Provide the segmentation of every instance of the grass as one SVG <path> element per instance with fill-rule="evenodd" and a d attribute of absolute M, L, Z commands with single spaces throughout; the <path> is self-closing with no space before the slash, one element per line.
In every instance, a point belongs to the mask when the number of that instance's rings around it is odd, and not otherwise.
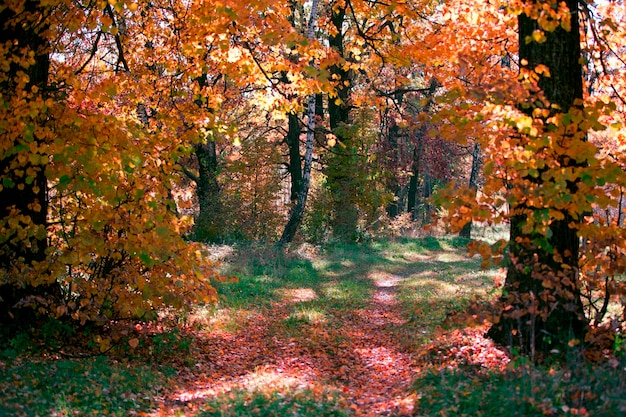
<path fill-rule="evenodd" d="M 330 392 L 318 393 L 308 390 L 292 391 L 287 393 L 276 391 L 265 392 L 259 391 L 248 392 L 239 390 L 213 399 L 206 403 L 199 415 L 203 417 L 259 417 L 298 416 L 341 417 L 352 415 L 351 409 L 342 404 L 338 394 Z"/>
<path fill-rule="evenodd" d="M 39 360 L 24 358 L 9 364 L 5 363 L 0 372 L 0 415 L 5 416 L 23 415 L 28 416 L 59 415 L 105 415 L 124 416 L 142 411 L 148 411 L 156 407 L 157 399 L 164 383 L 163 375 L 142 364 L 119 363 L 101 356 L 87 359 Z"/>
<path fill-rule="evenodd" d="M 461 369 L 450 369 L 428 372 L 415 382 L 414 389 L 419 393 L 418 412 L 423 415 L 512 416 L 540 416 L 547 415 L 570 416 L 578 415 L 599 416 L 616 416 L 626 414 L 626 382 L 623 378 L 626 360 L 620 364 L 608 365 L 573 365 L 558 369 L 543 367 L 521 366 L 503 373 L 485 373 L 473 374 Z"/>
<path fill-rule="evenodd" d="M 25 332 L 8 341 L 0 351 L 0 415 L 128 415 L 155 412 L 161 405 L 168 389 L 179 384 L 180 372 L 198 373 L 203 361 L 194 356 L 203 351 L 198 344 L 203 335 L 211 334 L 225 343 L 281 308 L 279 319 L 267 324 L 261 334 L 270 345 L 277 340 L 297 346 L 317 359 L 330 357 L 337 369 L 343 368 L 336 347 L 349 343 L 351 336 L 343 331 L 345 319 L 367 308 L 379 285 L 392 287 L 403 322 L 392 327 L 396 343 L 415 354 L 421 370 L 411 389 L 415 399 L 415 416 L 579 415 L 608 416 L 626 414 L 626 354 L 622 354 L 620 361 L 594 365 L 575 360 L 559 367 L 532 367 L 521 362 L 504 371 L 490 370 L 480 364 L 443 360 L 448 350 L 460 351 L 468 342 L 452 336 L 464 324 L 445 320 L 452 314 L 464 312 L 471 303 L 494 296 L 493 281 L 502 272 L 496 269 L 481 271 L 478 258 L 468 259 L 464 253 L 465 239 L 428 237 L 421 239 L 396 239 L 372 241 L 366 245 L 339 245 L 278 254 L 273 248 L 258 246 L 237 247 L 224 266 L 224 273 L 239 277 L 236 282 L 215 283 L 221 298 L 217 305 L 200 307 L 181 322 L 182 326 L 150 334 L 140 341 L 139 352 L 121 356 L 101 356 L 78 359 L 53 358 L 37 344 L 35 334 Z M 236 386 L 226 392 L 208 396 L 195 402 L 195 408 L 181 411 L 184 415 L 215 416 L 348 416 L 354 413 L 343 392 L 332 384 L 342 378 L 316 381 L 315 390 L 297 386 L 263 388 Z M 60 323 L 51 323 L 42 334 L 55 349 L 64 337 L 78 337 Z M 227 343 L 218 349 L 229 349 Z"/>

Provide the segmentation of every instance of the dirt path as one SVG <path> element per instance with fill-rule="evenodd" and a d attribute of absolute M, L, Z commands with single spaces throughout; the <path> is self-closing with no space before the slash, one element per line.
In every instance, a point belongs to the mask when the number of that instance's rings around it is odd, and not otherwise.
<path fill-rule="evenodd" d="M 339 398 L 343 405 L 353 409 L 356 416 L 408 416 L 412 414 L 414 399 L 409 390 L 415 371 L 411 354 L 403 350 L 394 338 L 394 329 L 403 324 L 396 298 L 397 285 L 403 278 L 377 273 L 369 277 L 375 284 L 375 293 L 365 309 L 333 311 L 333 322 L 342 324 L 336 328 L 320 325 L 304 326 L 302 337 L 287 337 L 275 328 L 288 317 L 292 309 L 289 304 L 298 299 L 274 305 L 264 313 L 251 314 L 238 332 L 197 334 L 194 364 L 176 368 L 181 369 L 177 377 L 178 387 L 166 389 L 161 408 L 151 416 L 162 416 L 178 414 L 192 415 L 211 397 L 225 395 L 236 390 L 289 390 L 306 389 L 320 393 L 330 390 L 340 393 Z"/>
<path fill-rule="evenodd" d="M 396 294 L 397 286 L 402 278 L 395 276 L 379 274 L 373 277 L 376 289 L 370 305 L 345 324 L 345 330 L 352 333 L 352 344 L 357 357 L 354 366 L 362 372 L 349 375 L 346 385 L 349 387 L 350 399 L 356 406 L 357 415 L 368 416 L 403 416 L 412 414 L 414 398 L 410 395 L 409 390 L 414 374 L 413 360 L 410 353 L 403 350 L 395 340 L 393 328 L 402 325 L 404 320 L 400 315 Z"/>

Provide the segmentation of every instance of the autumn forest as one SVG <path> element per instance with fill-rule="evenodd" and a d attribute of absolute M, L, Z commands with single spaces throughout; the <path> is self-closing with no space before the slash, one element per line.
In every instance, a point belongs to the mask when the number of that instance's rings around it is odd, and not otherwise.
<path fill-rule="evenodd" d="M 456 0 L 219 0 L 3 0 L 0 9 L 0 350 L 1 415 L 137 414 L 142 415 L 501 415 L 517 408 L 522 415 L 610 415 L 626 411 L 624 382 L 611 376 L 626 370 L 626 200 L 626 4 L 617 0 Z M 63 375 L 63 366 L 123 376 L 115 384 L 128 387 L 91 410 L 93 394 L 80 405 L 67 393 L 65 409 L 29 384 L 31 408 L 18 408 L 10 391 L 38 372 Z M 307 363 L 331 382 L 296 390 L 288 384 L 272 392 L 239 390 L 249 369 L 275 369 L 277 351 L 299 358 L 289 377 L 300 382 Z M 234 377 L 224 403 L 202 402 L 216 393 L 175 401 L 148 380 L 184 387 L 203 385 L 209 391 Z M 578 376 L 590 387 L 549 385 L 585 362 L 596 374 Z M 512 375 L 537 382 L 522 398 Z M 485 408 L 488 394 L 512 401 Z M 146 395 L 127 403 L 126 393 L 146 389 Z M 463 389 L 435 396 L 429 387 L 445 393 L 449 383 Z M 379 366 L 380 381 L 366 369 Z M 378 353 L 365 366 L 365 351 Z M 153 356 L 160 366 L 139 359 Z"/>

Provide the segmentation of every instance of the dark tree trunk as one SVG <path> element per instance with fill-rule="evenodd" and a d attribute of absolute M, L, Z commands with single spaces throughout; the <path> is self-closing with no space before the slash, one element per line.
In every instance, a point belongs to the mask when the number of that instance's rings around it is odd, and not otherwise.
<path fill-rule="evenodd" d="M 417 214 L 418 192 L 421 172 L 420 168 L 423 149 L 422 137 L 423 129 L 420 127 L 417 131 L 416 143 L 414 148 L 411 169 L 411 176 L 408 189 L 408 201 L 407 212 L 411 214 L 411 219 L 416 222 L 417 218 Z"/>
<path fill-rule="evenodd" d="M 394 200 L 386 206 L 386 210 L 388 217 L 392 219 L 397 217 L 402 212 L 401 201 L 401 195 L 403 188 L 400 184 L 397 175 L 393 175 L 388 181 L 387 185 L 389 189 L 394 191 Z M 389 152 L 388 157 L 393 167 L 398 166 L 399 154 L 399 142 L 400 130 L 398 125 L 392 121 L 390 126 L 388 129 L 387 138 L 389 145 Z"/>
<path fill-rule="evenodd" d="M 291 179 L 290 198 L 291 202 L 295 204 L 302 186 L 302 164 L 300 152 L 300 139 L 301 129 L 298 115 L 294 113 L 290 113 L 288 116 L 288 130 L 286 140 L 289 152 L 289 158 L 288 171 Z"/>
<path fill-rule="evenodd" d="M 209 140 L 205 143 L 199 143 L 194 146 L 194 150 L 198 163 L 198 177 L 191 176 L 196 183 L 196 193 L 198 198 L 199 210 L 194 229 L 194 235 L 197 240 L 208 241 L 219 241 L 222 237 L 223 223 L 221 202 L 220 195 L 220 189 L 218 181 L 218 161 L 215 142 Z"/>
<path fill-rule="evenodd" d="M 415 222 L 417 214 L 416 212 L 417 194 L 419 182 L 419 160 L 416 156 L 417 151 L 414 151 L 413 163 L 412 164 L 411 176 L 409 181 L 407 201 L 407 212 L 411 214 L 411 219 Z"/>
<path fill-rule="evenodd" d="M 311 179 L 311 173 L 316 130 L 317 114 L 320 109 L 318 95 L 312 95 L 308 98 L 307 109 L 307 127 L 305 147 L 304 164 L 300 172 L 300 161 L 299 144 L 300 126 L 296 117 L 292 122 L 291 115 L 289 121 L 289 133 L 294 134 L 292 140 L 295 140 L 297 153 L 298 185 L 295 196 L 295 203 L 290 213 L 289 219 L 277 244 L 278 248 L 284 246 L 292 241 L 303 218 L 306 206 Z M 311 7 L 311 12 L 307 32 L 307 39 L 312 41 L 315 37 L 315 28 L 317 19 L 319 0 L 313 0 Z M 292 200 L 294 199 L 293 188 L 292 189 Z M 296 124 L 292 131 L 292 123 Z M 289 163 L 293 162 L 292 158 Z"/>
<path fill-rule="evenodd" d="M 306 207 L 311 178 L 310 177 L 311 173 L 316 126 L 315 119 L 316 100 L 315 96 L 310 96 L 307 109 L 307 136 L 305 146 L 305 152 L 304 165 L 300 175 L 301 181 L 297 191 L 295 203 L 290 212 L 289 219 L 277 244 L 278 247 L 282 247 L 292 241 L 302 221 Z"/>
<path fill-rule="evenodd" d="M 331 129 L 342 146 L 337 146 L 335 153 L 330 160 L 327 172 L 328 182 L 333 201 L 333 215 L 330 220 L 334 236 L 340 240 L 353 241 L 357 238 L 358 211 L 354 200 L 354 183 L 352 179 L 352 167 L 357 163 L 355 150 L 353 145 L 352 134 L 349 130 L 350 122 L 350 113 L 349 98 L 352 85 L 352 73 L 344 69 L 342 65 L 334 65 L 330 70 L 333 78 L 337 80 L 336 97 L 329 98 L 328 103 L 329 124 Z M 346 9 L 344 7 L 331 10 L 331 22 L 338 33 L 329 37 L 329 46 L 345 59 L 343 24 L 345 19 Z"/>
<path fill-rule="evenodd" d="M 1 147 L 0 162 L 0 226 L 4 231 L 0 250 L 0 319 L 4 319 L 15 303 L 29 296 L 60 296 L 59 288 L 53 278 L 41 280 L 47 270 L 42 266 L 47 257 L 47 197 L 48 185 L 45 171 L 49 157 L 42 153 L 32 153 L 34 143 L 38 149 L 45 149 L 44 139 L 38 136 L 34 127 L 17 134 L 5 131 L 0 132 Z M 49 46 L 44 34 L 47 28 L 48 8 L 37 1 L 27 0 L 21 10 L 17 12 L 6 6 L 0 11 L 0 45 L 8 46 L 8 50 L 0 56 L 0 60 L 7 61 L 13 56 L 13 61 L 0 80 L 0 93 L 9 115 L 17 118 L 11 107 L 13 98 L 25 92 L 29 100 L 44 100 L 47 91 L 49 71 Z M 36 115 L 24 115 L 20 121 L 26 126 L 42 126 L 45 121 L 44 111 Z M 17 74 L 22 70 L 29 76 L 29 81 L 20 87 Z M 36 271 L 37 276 L 31 277 L 36 283 L 23 278 L 22 274 L 28 270 Z M 34 62 L 26 66 L 28 52 L 34 52 Z M 10 226 L 8 220 L 23 219 Z"/>
<path fill-rule="evenodd" d="M 472 162 L 469 181 L 469 188 L 476 194 L 478 187 L 478 179 L 479 173 L 482 163 L 480 148 L 479 144 L 475 142 L 472 154 Z M 472 224 L 471 218 L 470 221 L 464 225 L 462 229 L 459 234 L 460 237 L 469 239 L 471 238 Z"/>
<path fill-rule="evenodd" d="M 526 213 L 538 210 L 523 201 L 511 207 L 510 260 L 505 285 L 507 296 L 504 301 L 507 307 L 499 322 L 490 328 L 489 335 L 499 343 L 518 346 L 524 354 L 546 353 L 554 349 L 565 350 L 570 339 L 583 340 L 587 325 L 584 315 L 577 279 L 579 244 L 576 230 L 569 225 L 579 221 L 563 210 L 564 219 L 553 221 L 550 226 L 550 232 L 546 236 L 523 230 L 527 218 Z M 571 30 L 567 31 L 559 27 L 553 32 L 545 32 L 546 41 L 542 43 L 525 41 L 539 28 L 536 21 L 523 14 L 518 17 L 520 59 L 528 61 L 527 68 L 532 69 L 541 64 L 548 66 L 551 76 L 539 76 L 539 87 L 549 102 L 558 105 L 558 109 L 551 108 L 551 116 L 567 111 L 574 106 L 578 106 L 583 94 L 578 8 L 578 0 L 567 0 L 566 4 L 571 10 Z M 554 156 L 562 167 L 575 166 L 576 162 L 562 152 Z M 540 174 L 537 178 L 525 178 L 540 188 L 545 182 Z M 568 183 L 568 192 L 576 192 L 576 184 Z M 529 2 L 532 8 L 536 2 Z M 525 110 L 530 114 L 533 108 Z"/>
<path fill-rule="evenodd" d="M 420 178 L 422 171 L 422 160 L 424 149 L 424 138 L 427 133 L 427 124 L 422 122 L 416 127 L 415 134 L 415 138 L 413 143 L 414 147 L 411 170 L 412 174 L 409 184 L 408 197 L 408 205 L 407 210 L 410 214 L 413 221 L 417 221 L 418 193 L 420 182 L 424 178 Z M 426 101 L 425 105 L 420 110 L 421 113 L 426 114 L 430 113 L 433 102 L 434 95 L 437 89 L 440 85 L 436 77 L 432 77 L 429 82 L 428 90 L 423 94 Z M 424 190 L 425 193 L 431 190 Z"/>

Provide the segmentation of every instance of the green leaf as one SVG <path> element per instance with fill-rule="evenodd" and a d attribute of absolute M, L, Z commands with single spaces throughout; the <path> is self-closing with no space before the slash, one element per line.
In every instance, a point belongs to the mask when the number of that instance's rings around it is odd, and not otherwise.
<path fill-rule="evenodd" d="M 154 265 L 154 261 L 150 256 L 148 253 L 144 252 L 140 253 L 139 252 L 138 256 L 142 263 L 149 267 Z"/>
<path fill-rule="evenodd" d="M 2 183 L 4 188 L 11 188 L 15 187 L 15 183 L 9 178 L 3 178 L 3 179 Z"/>
<path fill-rule="evenodd" d="M 68 185 L 71 181 L 71 178 L 67 175 L 62 175 L 59 179 L 59 184 L 64 186 Z"/>
<path fill-rule="evenodd" d="M 164 238 L 170 235 L 170 231 L 169 228 L 162 226 L 160 226 L 155 229 L 158 236 Z"/>
<path fill-rule="evenodd" d="M 28 124 L 24 130 L 23 137 L 24 135 L 24 140 L 28 143 L 33 142 L 34 140 L 34 133 L 35 127 L 36 126 Z"/>

